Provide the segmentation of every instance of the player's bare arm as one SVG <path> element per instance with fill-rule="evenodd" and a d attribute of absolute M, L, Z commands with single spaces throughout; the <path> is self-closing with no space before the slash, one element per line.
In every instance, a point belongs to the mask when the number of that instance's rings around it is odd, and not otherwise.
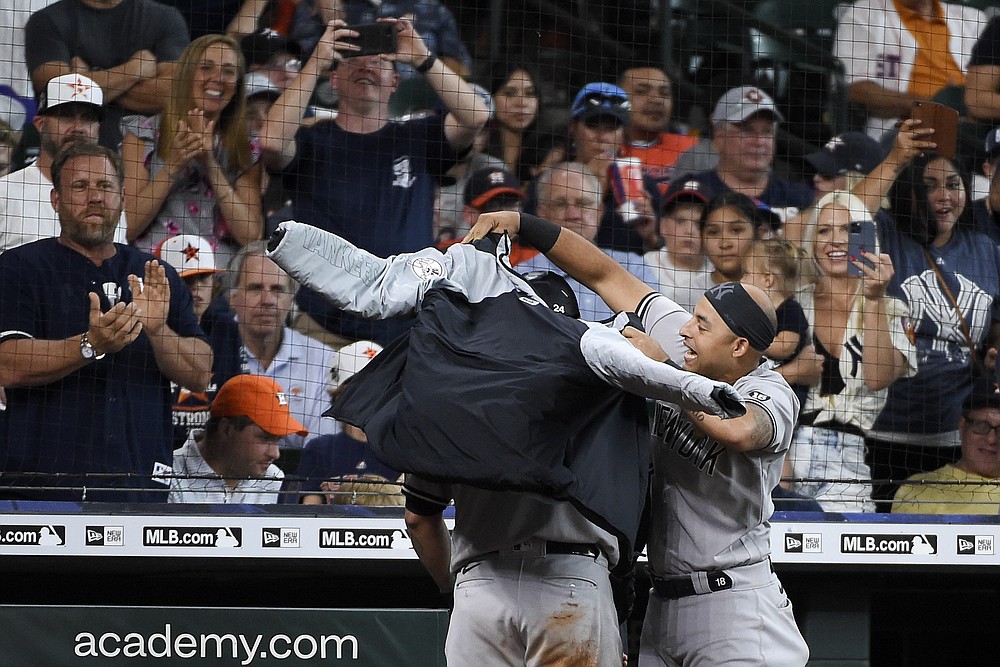
<path fill-rule="evenodd" d="M 432 576 L 442 593 L 450 592 L 453 585 L 450 569 L 451 551 L 450 537 L 441 513 L 427 516 L 417 514 L 409 510 L 404 510 L 404 516 L 407 532 L 420 561 Z"/>
<path fill-rule="evenodd" d="M 630 273 L 593 244 L 576 233 L 534 216 L 505 211 L 482 214 L 463 242 L 473 242 L 492 232 L 501 233 L 519 234 L 520 240 L 533 246 L 540 251 L 557 266 L 578 281 L 599 295 L 613 312 L 634 311 L 644 297 L 654 290 Z"/>
<path fill-rule="evenodd" d="M 764 408 L 752 403 L 746 403 L 747 413 L 741 417 L 724 420 L 703 412 L 688 413 L 702 432 L 729 449 L 741 452 L 747 452 L 768 447 L 775 439 L 775 430 L 773 418 Z"/>

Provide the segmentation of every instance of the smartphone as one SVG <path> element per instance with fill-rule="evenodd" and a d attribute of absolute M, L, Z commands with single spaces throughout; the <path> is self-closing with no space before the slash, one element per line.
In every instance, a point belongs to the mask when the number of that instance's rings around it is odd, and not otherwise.
<path fill-rule="evenodd" d="M 913 101 L 910 118 L 922 120 L 919 127 L 929 127 L 934 129 L 934 133 L 928 138 L 936 143 L 937 147 L 934 152 L 951 160 L 955 158 L 957 147 L 957 136 L 959 115 L 957 110 L 940 103 L 924 101 Z"/>
<path fill-rule="evenodd" d="M 848 276 L 862 276 L 862 271 L 850 261 L 852 257 L 869 267 L 874 268 L 873 264 L 862 255 L 862 251 L 875 254 L 877 250 L 876 235 L 876 226 L 874 220 L 853 221 L 849 222 L 848 257 Z"/>
<path fill-rule="evenodd" d="M 396 26 L 392 23 L 371 23 L 346 27 L 359 33 L 357 37 L 343 38 L 339 41 L 350 43 L 359 46 L 360 50 L 343 52 L 344 57 L 353 57 L 386 53 L 394 53 L 396 49 Z"/>

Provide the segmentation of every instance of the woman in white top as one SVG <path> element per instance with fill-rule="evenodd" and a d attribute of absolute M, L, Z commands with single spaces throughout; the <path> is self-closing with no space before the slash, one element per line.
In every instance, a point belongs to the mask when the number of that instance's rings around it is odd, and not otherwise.
<path fill-rule="evenodd" d="M 824 359 L 821 382 L 809 390 L 798 428 L 787 458 L 791 471 L 793 491 L 815 498 L 826 511 L 854 512 L 874 511 L 870 470 L 864 460 L 864 437 L 885 403 L 888 387 L 896 378 L 916 372 L 916 352 L 905 332 L 906 305 L 885 293 L 894 272 L 889 255 L 864 253 L 872 268 L 848 256 L 848 234 L 851 222 L 872 219 L 861 200 L 845 191 L 836 191 L 821 198 L 812 211 L 805 235 L 805 249 L 816 261 L 818 272 L 815 287 L 804 290 L 799 299 L 813 327 L 813 344 Z M 849 276 L 849 264 L 860 267 L 861 277 Z"/>

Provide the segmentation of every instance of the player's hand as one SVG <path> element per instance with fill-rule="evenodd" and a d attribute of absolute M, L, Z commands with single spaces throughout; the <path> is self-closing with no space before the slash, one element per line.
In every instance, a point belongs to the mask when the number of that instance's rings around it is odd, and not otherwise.
<path fill-rule="evenodd" d="M 420 36 L 415 30 L 411 18 L 379 18 L 377 22 L 394 24 L 397 30 L 396 47 L 396 53 L 379 55 L 385 60 L 391 60 L 415 66 L 423 63 L 432 53 Z"/>
<path fill-rule="evenodd" d="M 145 275 L 142 281 L 133 274 L 128 276 L 129 283 L 132 294 L 132 303 L 136 306 L 141 321 L 148 335 L 153 336 L 157 335 L 166 323 L 170 302 L 170 287 L 164 267 L 155 260 L 148 260 L 145 265 Z"/>
<path fill-rule="evenodd" d="M 471 243 L 481 239 L 491 233 L 502 233 L 506 232 L 511 235 L 518 234 L 520 226 L 520 213 L 513 211 L 498 211 L 481 214 L 476 223 L 470 230 L 463 239 L 462 243 Z"/>
<path fill-rule="evenodd" d="M 863 257 L 874 266 L 870 267 L 866 264 L 853 258 L 848 259 L 862 271 L 862 293 L 865 298 L 872 299 L 881 299 L 885 294 L 889 283 L 894 275 L 894 269 L 890 256 L 886 254 L 874 254 L 862 250 Z"/>
<path fill-rule="evenodd" d="M 626 326 L 621 333 L 632 345 L 646 356 L 655 361 L 660 362 L 664 362 L 669 361 L 669 355 L 665 352 L 660 344 L 645 333 L 631 326 Z"/>
<path fill-rule="evenodd" d="M 142 323 L 134 303 L 119 302 L 106 313 L 102 313 L 99 296 L 92 291 L 89 295 L 90 307 L 88 323 L 88 339 L 98 354 L 115 353 L 134 341 L 142 330 Z"/>

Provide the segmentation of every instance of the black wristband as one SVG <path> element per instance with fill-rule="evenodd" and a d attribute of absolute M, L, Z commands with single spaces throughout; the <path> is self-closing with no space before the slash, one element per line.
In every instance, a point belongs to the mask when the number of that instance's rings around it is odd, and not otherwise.
<path fill-rule="evenodd" d="M 543 254 L 549 251 L 555 244 L 562 230 L 558 225 L 533 215 L 520 213 L 520 228 L 518 234 L 520 241 L 529 244 Z"/>
<path fill-rule="evenodd" d="M 420 65 L 414 66 L 415 71 L 419 73 L 423 74 L 430 70 L 431 68 L 437 60 L 437 57 L 432 51 Z"/>

